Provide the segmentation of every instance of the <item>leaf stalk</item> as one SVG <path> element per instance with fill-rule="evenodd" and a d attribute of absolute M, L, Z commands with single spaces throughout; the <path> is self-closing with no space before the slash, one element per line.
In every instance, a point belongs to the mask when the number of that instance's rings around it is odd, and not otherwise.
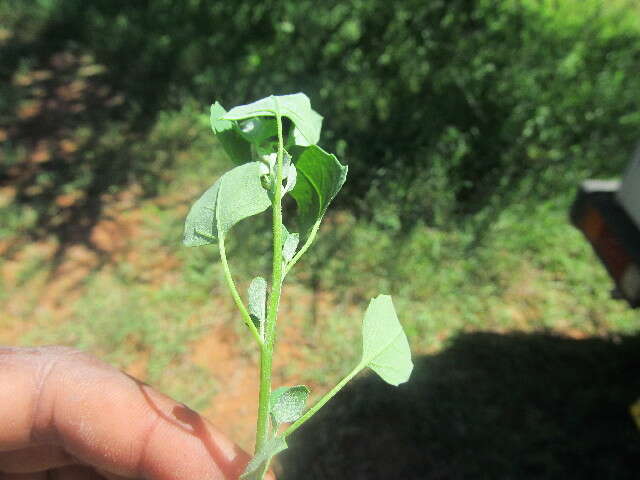
<path fill-rule="evenodd" d="M 285 438 L 296 430 L 308 420 L 332 398 L 354 377 L 366 366 L 361 361 L 355 368 L 319 400 L 303 415 L 280 434 L 281 438 Z"/>
<path fill-rule="evenodd" d="M 304 244 L 301 248 L 286 266 L 284 273 L 285 277 L 291 269 L 306 252 L 309 248 L 313 242 L 318 231 L 322 219 L 318 219 L 313 226 Z"/>
<path fill-rule="evenodd" d="M 234 301 L 241 314 L 243 320 L 248 327 L 257 343 L 262 348 L 263 344 L 263 340 L 260 334 L 257 330 L 246 307 L 243 302 L 234 282 L 226 256 L 226 252 L 223 235 L 218 235 L 218 243 L 221 260 L 223 266 L 225 279 Z"/>

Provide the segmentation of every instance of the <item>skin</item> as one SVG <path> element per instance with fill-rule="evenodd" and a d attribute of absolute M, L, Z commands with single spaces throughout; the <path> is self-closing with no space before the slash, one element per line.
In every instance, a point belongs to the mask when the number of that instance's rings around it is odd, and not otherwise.
<path fill-rule="evenodd" d="M 147 385 L 83 352 L 63 347 L 21 348 L 0 348 L 0 479 L 5 480 L 67 480 L 139 478 L 154 480 L 236 479 L 242 472 L 250 457 L 194 411 L 156 391 Z"/>

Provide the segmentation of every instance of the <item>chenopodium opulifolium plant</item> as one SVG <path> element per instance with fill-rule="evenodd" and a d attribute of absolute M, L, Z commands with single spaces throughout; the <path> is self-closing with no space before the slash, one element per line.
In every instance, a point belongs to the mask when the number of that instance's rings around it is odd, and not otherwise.
<path fill-rule="evenodd" d="M 286 439 L 324 405 L 356 374 L 368 367 L 390 384 L 397 385 L 408 380 L 413 367 L 407 338 L 399 322 L 390 295 L 381 295 L 372 299 L 365 313 L 362 326 L 363 339 L 361 360 L 349 374 L 307 410 L 305 405 L 310 392 L 306 386 L 279 387 L 272 391 L 271 379 L 278 306 L 285 277 L 312 244 L 327 208 L 345 182 L 348 170 L 335 157 L 318 146 L 322 117 L 312 109 L 308 97 L 301 93 L 290 95 L 272 96 L 226 111 L 217 101 L 211 108 L 211 126 L 226 153 L 237 166 L 224 174 L 194 203 L 186 219 L 183 244 L 190 246 L 217 244 L 228 287 L 246 325 L 253 336 L 260 351 L 260 384 L 255 453 L 241 479 L 262 479 L 273 456 L 287 448 Z M 271 208 L 273 246 L 271 283 L 259 276 L 253 279 L 248 288 L 245 304 L 232 277 L 225 250 L 225 239 L 235 224 L 246 218 L 259 214 Z M 282 200 L 288 193 L 297 204 L 296 216 L 291 224 L 283 222 Z"/>

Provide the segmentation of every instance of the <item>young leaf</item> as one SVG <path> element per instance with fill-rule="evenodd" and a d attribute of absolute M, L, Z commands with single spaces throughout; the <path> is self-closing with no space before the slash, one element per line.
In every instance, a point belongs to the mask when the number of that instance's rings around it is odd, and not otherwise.
<path fill-rule="evenodd" d="M 272 204 L 267 193 L 260 183 L 260 167 L 259 162 L 251 162 L 239 166 L 227 172 L 194 203 L 186 219 L 183 243 L 187 246 L 197 246 L 215 243 L 221 234 L 223 238 L 234 225 L 245 218 L 258 214 L 267 209 Z"/>
<path fill-rule="evenodd" d="M 296 201 L 298 208 L 297 222 L 302 235 L 306 237 L 314 224 L 322 218 L 330 203 L 339 191 L 346 180 L 348 167 L 341 164 L 334 155 L 329 154 L 315 144 L 305 148 L 293 148 L 292 153 L 295 166 L 298 172 L 296 184 L 290 194 Z"/>
<path fill-rule="evenodd" d="M 261 180 L 263 187 L 268 190 L 271 195 L 273 195 L 273 187 L 275 186 L 277 155 L 276 153 L 271 153 L 260 157 L 260 165 Z M 293 189 L 295 187 L 297 176 L 297 171 L 290 155 L 285 150 L 283 161 L 283 166 L 282 177 L 284 181 L 284 184 L 281 192 L 283 196 Z"/>
<path fill-rule="evenodd" d="M 273 422 L 276 426 L 283 423 L 293 422 L 299 418 L 304 412 L 306 402 L 310 392 L 309 388 L 303 385 L 289 387 L 280 387 L 272 392 L 270 398 L 270 412 Z"/>
<path fill-rule="evenodd" d="M 217 101 L 211 107 L 211 111 L 210 118 L 212 130 L 217 137 L 226 153 L 234 163 L 239 164 L 245 163 L 251 160 L 251 151 L 250 144 L 245 140 L 232 122 L 221 117 L 227 112 Z"/>
<path fill-rule="evenodd" d="M 367 366 L 373 370 L 385 381 L 396 386 L 408 380 L 414 365 L 411 360 L 411 354 L 406 336 L 398 320 L 390 295 L 380 295 L 371 301 L 365 313 L 363 324 L 363 351 L 361 364 Z"/>
<path fill-rule="evenodd" d="M 286 226 L 287 225 L 282 224 L 282 233 L 283 245 L 285 244 L 289 235 L 291 235 Z"/>
<path fill-rule="evenodd" d="M 316 111 L 312 110 L 309 98 L 302 93 L 288 95 L 267 97 L 246 105 L 242 105 L 234 108 L 225 114 L 223 118 L 227 120 L 242 120 L 253 117 L 275 116 L 278 111 L 282 116 L 289 118 L 293 122 L 294 126 L 293 136 L 296 145 L 305 146 L 313 145 L 317 143 L 319 139 L 322 122 L 322 117 Z"/>
<path fill-rule="evenodd" d="M 287 233 L 287 234 L 284 240 L 283 251 L 283 258 L 285 262 L 289 262 L 294 256 L 299 243 L 299 233 Z"/>
<path fill-rule="evenodd" d="M 249 142 L 259 146 L 264 142 L 277 136 L 277 128 L 275 119 L 271 118 L 254 117 L 238 123 L 238 132 Z"/>
<path fill-rule="evenodd" d="M 186 218 L 183 239 L 183 244 L 190 247 L 211 244 L 217 242 L 217 232 L 215 211 L 217 199 L 221 183 L 221 179 L 219 179 L 208 189 L 203 194 L 192 206 Z"/>
<path fill-rule="evenodd" d="M 263 333 L 263 327 L 266 316 L 266 301 L 267 283 L 265 279 L 261 277 L 256 277 L 251 282 L 248 289 L 248 309 L 251 317 L 259 332 Z"/>
<path fill-rule="evenodd" d="M 284 174 L 285 184 L 283 190 L 283 195 L 289 192 L 294 189 L 297 182 L 297 171 L 295 165 L 289 161 L 290 162 L 285 163 Z"/>
<path fill-rule="evenodd" d="M 271 458 L 284 450 L 288 447 L 284 438 L 276 437 L 268 441 L 263 447 L 249 462 L 244 472 L 239 478 L 243 480 L 259 480 L 265 465 Z"/>

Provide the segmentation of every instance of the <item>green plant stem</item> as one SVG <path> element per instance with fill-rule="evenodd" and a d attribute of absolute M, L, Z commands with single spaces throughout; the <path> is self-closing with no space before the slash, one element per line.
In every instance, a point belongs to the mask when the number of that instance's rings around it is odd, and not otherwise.
<path fill-rule="evenodd" d="M 262 347 L 263 341 L 252 320 L 249 313 L 242 300 L 238 292 L 230 270 L 230 268 L 226 256 L 225 244 L 222 235 L 218 235 L 218 243 L 221 260 L 223 266 L 225 279 L 228 287 L 231 293 L 237 307 L 240 310 L 243 320 L 253 335 L 258 344 Z"/>
<path fill-rule="evenodd" d="M 296 430 L 308 420 L 334 396 L 356 375 L 366 366 L 362 363 L 359 363 L 356 367 L 335 386 L 311 407 L 306 413 L 293 423 L 285 430 L 281 433 L 280 437 L 285 438 Z"/>
<path fill-rule="evenodd" d="M 278 134 L 278 147 L 272 210 L 273 214 L 273 248 L 272 281 L 264 332 L 264 341 L 261 346 L 259 402 L 256 439 L 256 453 L 263 447 L 267 439 L 269 427 L 269 399 L 271 391 L 271 379 L 272 361 L 275 339 L 275 328 L 283 278 L 282 252 L 283 242 L 281 201 L 282 197 L 283 153 L 284 148 L 282 120 L 277 103 L 277 99 L 273 97 L 276 104 L 276 118 Z"/>
<path fill-rule="evenodd" d="M 303 246 L 296 254 L 286 266 L 284 273 L 285 277 L 291 269 L 306 252 L 309 248 L 314 240 L 322 220 L 318 220 L 313 226 L 305 243 Z"/>

